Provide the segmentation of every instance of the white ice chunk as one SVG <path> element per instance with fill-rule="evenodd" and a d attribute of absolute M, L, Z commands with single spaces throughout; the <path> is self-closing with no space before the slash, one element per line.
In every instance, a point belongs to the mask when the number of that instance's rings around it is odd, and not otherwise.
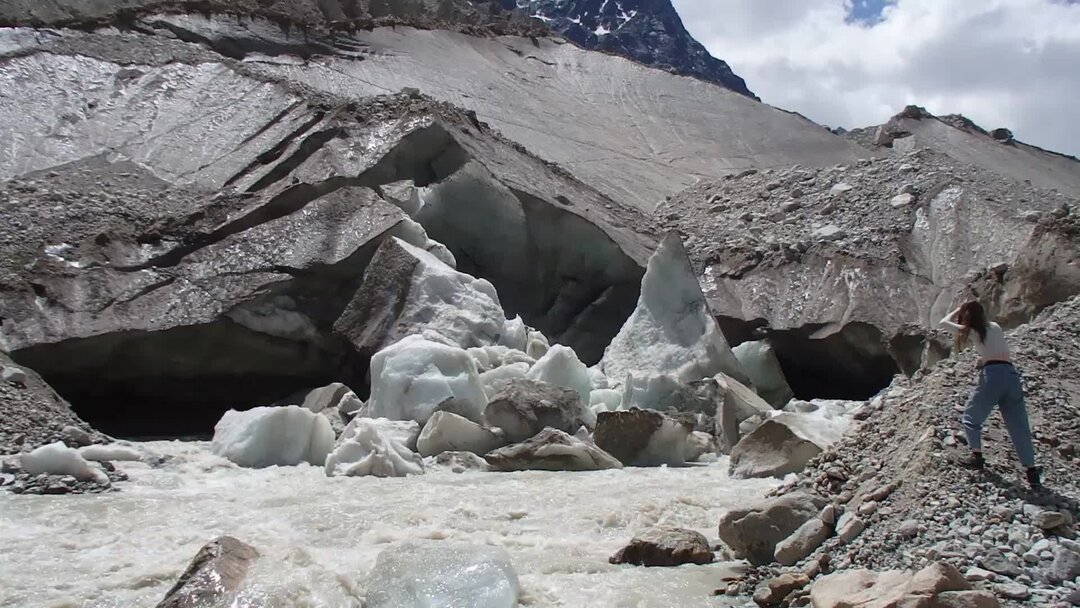
<path fill-rule="evenodd" d="M 495 289 L 490 282 L 457 271 L 432 254 L 396 238 L 395 243 L 419 261 L 413 271 L 407 299 L 396 320 L 396 326 L 422 328 L 426 332 L 434 332 L 461 346 L 496 343 L 505 330 L 505 317 Z"/>
<path fill-rule="evenodd" d="M 773 348 L 767 341 L 745 342 L 732 350 L 756 389 L 759 395 L 773 407 L 780 408 L 792 398 L 793 393 L 787 382 Z"/>
<path fill-rule="evenodd" d="M 114 443 L 107 445 L 96 445 L 85 446 L 78 449 L 79 454 L 87 460 L 100 462 L 105 461 L 139 461 L 143 459 L 144 454 L 135 448 Z"/>
<path fill-rule="evenodd" d="M 62 442 L 57 442 L 42 446 L 20 457 L 20 465 L 23 471 L 32 475 L 48 474 L 53 475 L 70 475 L 81 481 L 93 481 L 101 483 L 108 482 L 108 477 L 103 471 L 90 464 L 77 450 L 68 447 Z"/>
<path fill-rule="evenodd" d="M 416 475 L 424 472 L 421 458 L 401 443 L 385 434 L 381 434 L 377 425 L 371 419 L 359 419 L 354 427 L 354 432 L 351 438 L 340 443 L 326 459 L 325 472 L 328 477 L 345 476 L 403 477 L 411 474 Z"/>
<path fill-rule="evenodd" d="M 395 420 L 413 420 L 422 425 L 426 423 L 436 409 L 445 404 L 443 408 L 455 412 L 475 421 L 480 421 L 487 402 L 474 359 L 463 349 L 430 341 L 420 336 L 411 335 L 377 353 L 372 357 L 370 368 L 372 388 L 366 414 L 372 417 L 383 417 Z"/>
<path fill-rule="evenodd" d="M 437 241 L 430 239 L 422 225 L 408 218 L 404 218 L 390 231 L 390 235 L 397 237 L 410 244 L 429 253 L 450 267 L 456 269 L 456 259 L 447 247 Z"/>
<path fill-rule="evenodd" d="M 623 398 L 623 394 L 621 390 L 613 389 L 598 389 L 592 391 L 590 395 L 590 404 L 594 412 L 605 411 L 614 411 L 619 409 Z M 597 406 L 603 406 L 603 409 L 597 410 Z"/>
<path fill-rule="evenodd" d="M 687 437 L 686 444 L 686 451 L 685 455 L 688 462 L 698 461 L 704 454 L 714 454 L 718 451 L 715 437 L 711 434 L 700 431 L 694 431 Z"/>
<path fill-rule="evenodd" d="M 527 355 L 536 359 L 542 358 L 547 352 L 550 346 L 548 339 L 540 331 L 530 330 L 528 333 L 527 343 L 525 351 Z"/>
<path fill-rule="evenodd" d="M 600 368 L 598 364 L 588 368 L 588 372 L 591 384 L 592 390 L 612 388 L 611 387 L 610 381 Z"/>
<path fill-rule="evenodd" d="M 211 447 L 213 453 L 223 457 L 240 466 L 254 468 L 297 465 L 304 462 L 322 466 L 335 441 L 335 435 L 328 418 L 298 406 L 260 407 L 245 411 L 228 410 L 216 425 Z"/>
<path fill-rule="evenodd" d="M 451 541 L 412 541 L 386 549 L 380 553 L 368 581 L 366 608 L 517 608 L 520 585 L 510 557 L 502 548 Z"/>
<path fill-rule="evenodd" d="M 400 443 L 409 449 L 415 451 L 416 444 L 421 431 L 420 425 L 413 420 L 392 420 L 385 418 L 372 418 L 360 416 L 352 419 L 346 427 L 338 440 L 339 444 L 356 437 L 360 424 L 374 424 L 379 435 Z"/>
<path fill-rule="evenodd" d="M 490 355 L 487 349 L 483 347 L 475 347 L 467 349 L 467 353 L 473 358 L 477 366 L 478 371 L 488 371 L 493 367 Z"/>
<path fill-rule="evenodd" d="M 486 394 L 490 398 L 509 380 L 516 378 L 525 378 L 530 368 L 528 363 L 519 362 L 504 365 L 480 374 L 480 381 Z"/>
<path fill-rule="evenodd" d="M 419 453 L 423 456 L 432 456 L 449 451 L 463 451 L 483 455 L 506 444 L 492 431 L 453 413 L 440 411 L 434 413 L 425 426 L 417 442 Z"/>
<path fill-rule="evenodd" d="M 661 405 L 673 393 L 678 392 L 685 385 L 671 375 L 662 374 L 660 375 L 636 376 L 628 376 L 622 388 L 622 402 L 619 409 L 628 409 L 633 408 L 661 410 L 667 409 Z"/>
<path fill-rule="evenodd" d="M 691 429 L 685 425 L 674 420 L 665 417 L 659 428 L 651 435 L 645 449 L 638 454 L 636 461 L 645 466 L 652 466 L 667 465 L 676 466 L 684 464 L 687 460 L 688 437 L 691 433 Z"/>
<path fill-rule="evenodd" d="M 505 322 L 504 331 L 499 343 L 514 350 L 525 351 L 528 345 L 528 328 L 519 315 L 514 318 Z"/>
<path fill-rule="evenodd" d="M 722 371 L 745 383 L 746 376 L 713 318 L 682 244 L 677 235 L 668 235 L 650 259 L 641 286 L 641 292 L 636 308 L 606 350 L 601 363 L 603 371 L 610 378 L 622 379 L 631 373 L 638 375 L 671 374 L 686 382 L 703 379 Z"/>
<path fill-rule="evenodd" d="M 542 381 L 554 385 L 572 389 L 580 395 L 583 404 L 590 404 L 590 394 L 592 390 L 592 384 L 587 367 L 580 361 L 572 348 L 561 345 L 551 346 L 547 352 L 529 371 L 526 377 L 530 379 Z"/>

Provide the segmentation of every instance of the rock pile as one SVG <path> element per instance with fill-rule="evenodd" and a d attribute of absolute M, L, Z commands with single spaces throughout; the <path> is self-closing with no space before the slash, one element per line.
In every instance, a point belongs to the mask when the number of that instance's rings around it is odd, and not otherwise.
<path fill-rule="evenodd" d="M 801 500 L 808 493 L 827 504 L 810 524 L 778 543 L 771 559 L 761 550 L 760 559 L 794 565 L 797 572 L 815 573 L 824 567 L 840 573 L 863 567 L 878 571 L 921 569 L 940 561 L 953 566 L 978 589 L 995 594 L 1006 606 L 1015 601 L 1030 601 L 1041 606 L 1068 606 L 1077 599 L 1080 546 L 1075 540 L 1080 509 L 1080 453 L 1076 442 L 1080 434 L 1080 417 L 1075 402 L 1075 377 L 1080 371 L 1080 297 L 1046 310 L 1036 321 L 1009 333 L 1014 360 L 1024 375 L 1026 397 L 1046 489 L 1030 492 L 1025 486 L 1009 440 L 996 414 L 985 428 L 988 469 L 974 472 L 957 464 L 966 453 L 958 417 L 975 378 L 973 353 L 941 361 L 935 368 L 908 379 L 898 377 L 892 387 L 855 414 L 860 423 L 845 438 L 811 460 L 808 469 L 778 489 L 784 500 Z M 758 573 L 764 577 L 778 574 L 781 570 L 771 566 Z M 770 508 L 764 504 L 752 508 L 761 518 Z M 753 577 L 744 589 L 753 589 Z"/>

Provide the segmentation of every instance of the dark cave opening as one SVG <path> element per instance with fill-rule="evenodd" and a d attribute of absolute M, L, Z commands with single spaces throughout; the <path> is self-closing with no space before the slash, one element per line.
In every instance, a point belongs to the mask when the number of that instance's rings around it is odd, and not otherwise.
<path fill-rule="evenodd" d="M 13 353 L 14 360 L 36 370 L 72 407 L 76 414 L 99 431 L 118 438 L 210 438 L 215 424 L 227 410 L 272 404 L 303 391 L 337 381 L 360 384 L 365 380 L 353 373 L 355 362 L 346 345 L 331 341 L 320 344 L 298 342 L 252 331 L 227 319 L 204 325 L 177 328 L 158 332 L 121 332 L 30 347 Z"/>
<path fill-rule="evenodd" d="M 722 317 L 718 321 L 725 335 L 733 346 L 749 340 L 767 339 L 773 347 L 788 383 L 797 399 L 834 399 L 867 400 L 889 385 L 896 374 L 901 373 L 901 369 L 890 353 L 882 332 L 872 325 L 859 322 L 848 323 L 839 328 L 816 324 L 789 330 L 768 329 L 763 321 L 745 321 Z"/>

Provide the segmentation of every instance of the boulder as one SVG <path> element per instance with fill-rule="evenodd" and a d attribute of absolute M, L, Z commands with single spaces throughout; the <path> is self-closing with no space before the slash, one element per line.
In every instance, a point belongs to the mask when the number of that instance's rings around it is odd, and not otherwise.
<path fill-rule="evenodd" d="M 336 382 L 329 385 L 311 390 L 305 397 L 301 406 L 315 413 L 319 413 L 328 408 L 337 407 L 347 394 L 352 392 L 347 386 L 339 382 Z"/>
<path fill-rule="evenodd" d="M 592 386 L 592 381 L 588 369 L 578 358 L 573 349 L 562 345 L 554 345 L 533 365 L 527 374 L 527 378 L 570 389 L 577 392 L 583 404 L 588 404 Z"/>
<path fill-rule="evenodd" d="M 783 496 L 765 500 L 746 507 L 729 511 L 721 517 L 718 528 L 720 539 L 738 555 L 757 565 L 773 563 L 776 546 L 790 536 L 806 522 L 816 517 L 826 502 L 821 498 L 803 493 L 792 493 Z"/>
<path fill-rule="evenodd" d="M 783 412 L 767 420 L 739 441 L 731 451 L 730 474 L 739 478 L 781 476 L 802 471 L 809 460 L 840 439 L 846 426 L 846 419 L 830 419 L 816 412 L 808 413 Z"/>
<path fill-rule="evenodd" d="M 603 372 L 610 378 L 621 380 L 629 374 L 645 375 L 670 374 L 683 381 L 699 380 L 723 372 L 745 382 L 747 378 L 711 313 L 685 250 L 678 236 L 673 234 L 666 237 L 650 259 L 642 282 L 637 307 L 604 352 L 601 364 Z"/>
<path fill-rule="evenodd" d="M 770 343 L 766 341 L 754 341 L 741 344 L 731 349 L 760 396 L 773 407 L 778 409 L 782 407 L 795 395 L 788 384 L 774 350 Z"/>
<path fill-rule="evenodd" d="M 498 343 L 505 329 L 505 317 L 495 289 L 488 281 L 459 272 L 427 251 L 396 237 L 390 237 L 383 241 L 365 272 L 363 281 L 344 311 L 334 324 L 335 331 L 349 340 L 356 349 L 363 353 L 374 353 L 407 336 L 418 334 L 463 348 Z"/>
<path fill-rule="evenodd" d="M 686 448 L 684 454 L 687 462 L 694 462 L 706 454 L 714 454 L 718 452 L 718 449 L 715 437 L 711 434 L 700 431 L 693 431 L 687 438 Z"/>
<path fill-rule="evenodd" d="M 484 411 L 484 418 L 489 426 L 501 428 L 509 442 L 520 442 L 534 436 L 545 428 L 550 427 L 572 434 L 583 426 L 592 426 L 593 416 L 583 403 L 578 393 L 574 390 L 532 379 L 511 379 L 502 389 L 491 398 Z"/>
<path fill-rule="evenodd" d="M 935 562 L 913 574 L 909 571 L 887 571 L 879 573 L 867 570 L 850 570 L 828 575 L 817 580 L 811 589 L 811 600 L 814 608 L 846 608 L 933 607 L 940 597 L 947 602 L 955 596 L 941 597 L 947 593 L 970 590 L 971 586 L 953 566 L 943 562 Z"/>
<path fill-rule="evenodd" d="M 450 451 L 462 451 L 482 455 L 508 443 L 490 430 L 458 415 L 448 412 L 438 411 L 429 419 L 417 441 L 418 450 L 421 456 L 431 456 Z"/>
<path fill-rule="evenodd" d="M 486 461 L 481 457 L 471 452 L 442 452 L 435 457 L 435 465 L 445 467 L 456 473 L 463 473 L 467 471 L 488 471 L 490 468 Z"/>
<path fill-rule="evenodd" d="M 240 590 L 253 563 L 259 556 L 259 552 L 251 546 L 235 538 L 228 536 L 222 536 L 204 545 L 198 552 L 172 588 L 167 592 L 164 599 L 158 604 L 156 608 L 201 608 L 207 606 L 228 606 Z"/>
<path fill-rule="evenodd" d="M 838 537 L 845 543 L 850 543 L 856 538 L 865 530 L 866 526 L 865 522 L 853 512 L 845 512 L 837 522 L 836 529 Z"/>
<path fill-rule="evenodd" d="M 642 566 L 676 566 L 686 564 L 709 564 L 715 559 L 706 537 L 696 531 L 670 527 L 657 527 L 634 537 L 627 546 L 621 549 L 608 560 L 613 564 L 630 564 Z"/>
<path fill-rule="evenodd" d="M 692 425 L 675 420 L 653 410 L 633 409 L 599 413 L 593 439 L 597 446 L 614 456 L 626 466 L 640 466 L 680 465 L 686 462 L 687 438 L 693 430 Z"/>
<path fill-rule="evenodd" d="M 557 429 L 547 428 L 537 435 L 523 442 L 500 448 L 485 455 L 485 459 L 493 470 L 504 471 L 533 470 L 569 471 L 586 471 L 619 468 L 623 466 L 618 460 L 595 445 L 588 443 Z"/>
<path fill-rule="evenodd" d="M 779 606 L 793 592 L 803 588 L 809 583 L 809 577 L 803 573 L 785 573 L 768 580 L 761 584 L 755 591 L 753 598 L 756 603 L 763 608 L 769 608 Z"/>
<path fill-rule="evenodd" d="M 1080 577 L 1080 553 L 1072 550 L 1066 547 L 1058 547 L 1054 552 L 1054 557 L 1046 578 L 1055 584 L 1060 584 L 1068 581 L 1072 581 Z"/>
<path fill-rule="evenodd" d="M 385 434 L 380 433 L 378 425 L 369 419 L 356 419 L 349 425 L 353 427 L 353 433 L 348 439 L 341 441 L 325 461 L 325 472 L 328 477 L 345 476 L 403 477 L 409 475 L 422 474 L 424 470 L 421 458 L 400 442 Z"/>
<path fill-rule="evenodd" d="M 411 335 L 375 354 L 371 361 L 371 396 L 367 405 L 367 414 L 372 417 L 383 417 L 395 420 L 413 420 L 423 426 L 436 410 L 452 411 L 476 422 L 480 422 L 487 401 L 474 360 L 464 349 L 428 340 L 418 335 Z"/>
<path fill-rule="evenodd" d="M 63 442 L 69 446 L 76 448 L 91 445 L 93 442 L 90 433 L 78 427 L 69 425 L 64 427 L 61 432 Z"/>
<path fill-rule="evenodd" d="M 221 456 L 242 467 L 259 468 L 270 466 L 290 466 L 305 463 L 322 466 L 334 444 L 335 436 L 331 424 L 325 417 L 298 406 L 260 407 L 241 412 L 229 409 L 215 426 L 211 449 L 214 454 Z"/>
<path fill-rule="evenodd" d="M 441 541 L 411 541 L 385 549 L 379 555 L 366 584 L 367 592 L 365 607 L 370 608 L 423 608 L 446 607 L 493 608 L 516 608 L 520 591 L 520 584 L 510 556 L 501 548 L 445 540 Z"/>
<path fill-rule="evenodd" d="M 791 566 L 797 563 L 812 553 L 827 539 L 832 535 L 832 528 L 819 517 L 809 519 L 787 538 L 777 544 L 774 553 L 775 560 L 783 565 Z"/>

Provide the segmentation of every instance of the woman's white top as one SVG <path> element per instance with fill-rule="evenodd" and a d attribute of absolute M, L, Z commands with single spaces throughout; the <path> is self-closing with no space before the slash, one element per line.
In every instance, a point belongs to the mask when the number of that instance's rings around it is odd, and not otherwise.
<path fill-rule="evenodd" d="M 995 322 L 988 322 L 985 339 L 980 338 L 978 332 L 973 329 L 969 332 L 969 337 L 976 351 L 980 356 L 983 362 L 996 360 L 1009 361 L 1010 357 L 1009 348 L 1002 328 Z M 959 312 L 959 308 L 948 314 L 939 324 L 956 334 L 965 327 L 954 322 L 955 315 Z"/>

